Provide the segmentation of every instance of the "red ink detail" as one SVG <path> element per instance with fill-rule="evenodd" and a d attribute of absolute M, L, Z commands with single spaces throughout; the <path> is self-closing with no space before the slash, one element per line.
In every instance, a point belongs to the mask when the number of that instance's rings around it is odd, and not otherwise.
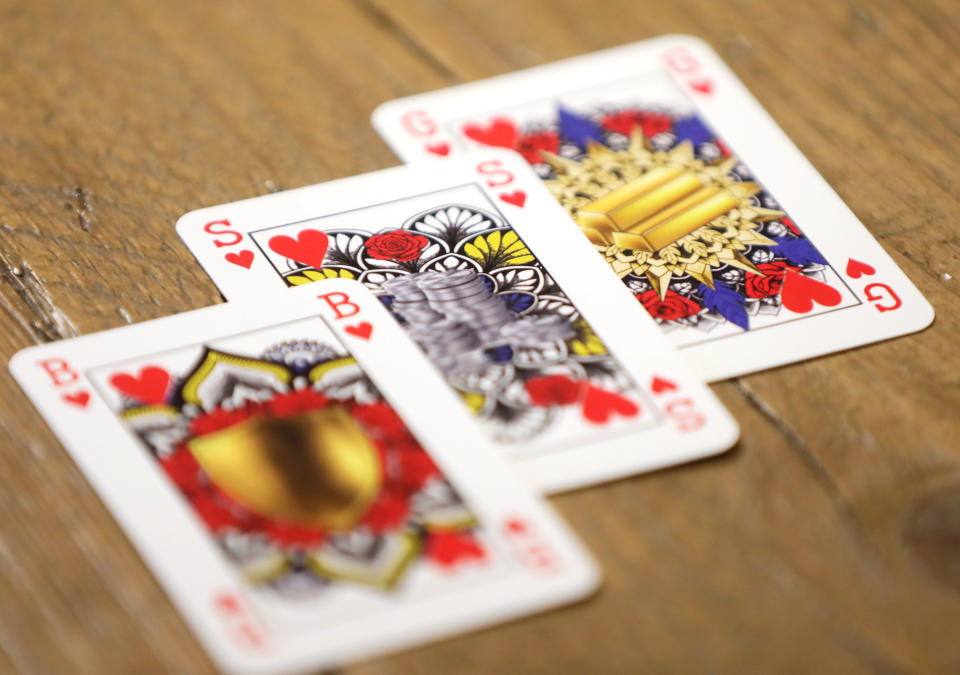
<path fill-rule="evenodd" d="M 426 542 L 426 554 L 432 561 L 445 568 L 451 568 L 461 562 L 470 560 L 481 561 L 487 559 L 487 553 L 477 540 L 468 534 L 457 532 L 431 532 Z"/>
<path fill-rule="evenodd" d="M 667 114 L 636 109 L 627 109 L 605 115 L 601 119 L 601 125 L 609 131 L 618 133 L 625 136 L 630 136 L 635 128 L 639 127 L 646 138 L 650 138 L 660 133 L 670 131 L 673 125 L 673 118 Z"/>
<path fill-rule="evenodd" d="M 300 232 L 295 239 L 285 235 L 278 235 L 271 238 L 268 242 L 269 248 L 278 254 L 300 263 L 317 269 L 321 269 L 329 244 L 328 236 L 323 232 L 318 230 L 308 229 Z"/>
<path fill-rule="evenodd" d="M 593 423 L 600 424 L 608 422 L 615 413 L 625 417 L 633 417 L 639 414 L 640 409 L 637 404 L 618 393 L 606 390 L 594 385 L 587 385 L 583 396 L 582 411 L 584 418 Z"/>
<path fill-rule="evenodd" d="M 36 362 L 50 377 L 54 386 L 60 386 L 78 380 L 79 376 L 70 366 L 66 360 L 59 358 L 50 358 Z"/>
<path fill-rule="evenodd" d="M 503 201 L 521 208 L 523 207 L 526 199 L 526 195 L 524 191 L 520 190 L 515 190 L 514 192 L 508 193 L 501 193 L 499 196 Z"/>
<path fill-rule="evenodd" d="M 874 267 L 870 265 L 851 258 L 848 261 L 845 272 L 850 278 L 857 279 L 863 275 L 872 276 L 876 271 Z"/>
<path fill-rule="evenodd" d="M 213 242 L 217 248 L 237 245 L 242 241 L 243 237 L 240 233 L 229 229 L 223 229 L 233 227 L 228 219 L 207 222 L 203 227 L 204 231 L 213 235 L 226 235 L 230 238 L 226 240 L 214 239 Z M 223 226 L 218 229 L 214 226 Z"/>
<path fill-rule="evenodd" d="M 242 251 L 234 253 L 235 252 L 227 253 L 224 257 L 226 261 L 244 268 L 250 269 L 254 259 L 254 255 L 252 251 L 248 250 L 242 250 Z"/>
<path fill-rule="evenodd" d="M 559 151 L 559 138 L 555 131 L 538 131 L 520 135 L 515 144 L 515 148 L 525 159 L 529 163 L 537 163 L 544 162 L 543 152 L 555 154 Z"/>
<path fill-rule="evenodd" d="M 441 156 L 447 156 L 450 152 L 450 144 L 444 141 L 428 144 L 423 147 L 429 152 Z"/>
<path fill-rule="evenodd" d="M 707 421 L 703 414 L 696 410 L 694 402 L 688 398 L 682 398 L 668 402 L 664 409 L 668 416 L 676 422 L 679 430 L 686 432 L 694 431 L 703 427 Z"/>
<path fill-rule="evenodd" d="M 664 393 L 678 390 L 678 385 L 672 381 L 662 377 L 655 375 L 650 386 L 652 392 L 658 395 Z"/>
<path fill-rule="evenodd" d="M 528 530 L 527 524 L 522 520 L 518 518 L 509 518 L 504 524 L 505 530 L 510 534 L 515 535 L 526 534 Z"/>
<path fill-rule="evenodd" d="M 243 608 L 240 603 L 239 599 L 235 595 L 224 593 L 216 595 L 214 601 L 216 606 L 219 611 L 231 614 L 243 614 L 244 612 Z"/>
<path fill-rule="evenodd" d="M 566 375 L 560 374 L 533 377 L 525 383 L 524 387 L 533 405 L 540 407 L 550 407 L 556 405 L 566 405 L 574 403 L 579 399 L 583 383 L 575 380 Z"/>
<path fill-rule="evenodd" d="M 170 374 L 162 368 L 155 366 L 148 366 L 141 369 L 139 375 L 135 377 L 127 373 L 116 373 L 109 378 L 109 384 L 126 396 L 144 404 L 150 404 L 159 405 L 164 403 L 170 381 Z"/>
<path fill-rule="evenodd" d="M 473 140 L 486 145 L 509 148 L 513 147 L 517 137 L 517 129 L 515 125 L 508 117 L 495 117 L 490 124 L 485 126 L 479 123 L 468 123 L 464 125 L 463 130 L 464 135 Z"/>
<path fill-rule="evenodd" d="M 879 312 L 883 312 L 896 310 L 902 306 L 902 302 L 900 298 L 893 290 L 890 286 L 880 283 L 875 283 L 865 286 L 864 291 L 868 300 L 875 303 L 873 304 Z M 893 301 L 893 305 L 882 305 L 875 301 L 883 300 L 884 299 L 889 299 Z M 875 289 L 883 289 L 887 294 L 874 294 Z"/>
<path fill-rule="evenodd" d="M 356 315 L 360 312 L 360 307 L 356 304 L 352 302 L 347 294 L 340 292 L 333 292 L 325 294 L 317 295 L 318 299 L 324 300 L 330 307 L 333 311 L 336 319 L 341 319 Z M 345 313 L 340 310 L 340 306 L 347 306 L 353 309 L 350 313 Z"/>
<path fill-rule="evenodd" d="M 437 131 L 437 127 L 435 122 L 426 111 L 420 110 L 413 110 L 403 114 L 400 119 L 402 125 L 407 132 L 414 136 L 424 137 L 429 136 Z"/>
<path fill-rule="evenodd" d="M 86 391 L 79 391 L 77 392 L 62 395 L 63 400 L 84 409 L 90 401 L 90 393 Z"/>
<path fill-rule="evenodd" d="M 796 313 L 809 313 L 813 308 L 815 303 L 828 307 L 836 306 L 843 300 L 840 292 L 826 283 L 807 277 L 788 269 L 785 274 L 781 294 L 781 301 L 785 308 Z"/>
<path fill-rule="evenodd" d="M 344 328 L 345 332 L 365 340 L 369 340 L 373 330 L 373 326 L 368 322 L 361 322 L 354 325 L 349 325 Z"/>
<path fill-rule="evenodd" d="M 688 81 L 688 84 L 693 90 L 703 94 L 709 95 L 713 93 L 713 84 L 712 80 L 704 78 L 705 79 L 694 80 Z"/>

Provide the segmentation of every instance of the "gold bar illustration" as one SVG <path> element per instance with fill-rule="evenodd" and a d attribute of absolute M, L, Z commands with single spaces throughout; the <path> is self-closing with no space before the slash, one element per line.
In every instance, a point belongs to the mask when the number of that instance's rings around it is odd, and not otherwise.
<path fill-rule="evenodd" d="M 735 207 L 740 202 L 734 195 L 717 187 L 708 186 L 694 173 L 677 168 L 657 167 L 579 209 L 577 213 L 578 222 L 586 235 L 595 245 L 615 244 L 622 248 L 655 252 L 671 244 Z"/>

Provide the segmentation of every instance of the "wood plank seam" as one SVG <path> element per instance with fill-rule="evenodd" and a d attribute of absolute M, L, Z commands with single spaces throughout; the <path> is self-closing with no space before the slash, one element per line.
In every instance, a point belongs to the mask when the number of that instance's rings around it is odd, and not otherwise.
<path fill-rule="evenodd" d="M 844 494 L 839 485 L 799 434 L 767 403 L 760 398 L 742 378 L 736 378 L 730 381 L 743 398 L 766 419 L 786 441 L 787 447 L 794 449 L 801 460 L 809 469 L 819 484 L 823 487 L 833 503 L 837 506 L 838 514 L 848 526 L 857 543 L 865 548 L 870 548 L 865 524 L 857 517 L 855 507 Z"/>
<path fill-rule="evenodd" d="M 405 47 L 410 51 L 412 55 L 421 59 L 438 74 L 442 76 L 450 85 L 462 83 L 463 79 L 452 70 L 430 51 L 427 46 L 420 41 L 412 34 L 402 28 L 394 19 L 372 4 L 367 0 L 353 0 L 354 6 L 368 17 L 376 25 L 389 32 Z"/>

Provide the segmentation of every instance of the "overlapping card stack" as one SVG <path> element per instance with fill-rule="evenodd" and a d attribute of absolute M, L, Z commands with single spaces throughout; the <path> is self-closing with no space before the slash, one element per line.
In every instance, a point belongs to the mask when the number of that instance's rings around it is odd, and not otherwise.
<path fill-rule="evenodd" d="M 373 124 L 408 166 L 194 211 L 181 218 L 176 230 L 230 303 L 23 351 L 13 358 L 11 370 L 116 515 L 219 665 L 230 672 L 281 672 L 335 664 L 568 603 L 592 593 L 600 577 L 589 555 L 537 494 L 576 488 L 720 453 L 737 442 L 737 425 L 704 383 L 921 330 L 933 320 L 932 308 L 713 52 L 694 38 L 670 36 L 382 105 Z"/>

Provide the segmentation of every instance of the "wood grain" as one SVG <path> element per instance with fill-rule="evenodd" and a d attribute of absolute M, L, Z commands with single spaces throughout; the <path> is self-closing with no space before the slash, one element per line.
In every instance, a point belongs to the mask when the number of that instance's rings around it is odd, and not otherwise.
<path fill-rule="evenodd" d="M 670 32 L 696 33 L 714 46 L 937 308 L 936 324 L 921 334 L 724 383 L 714 388 L 742 424 L 743 441 L 725 457 L 566 495 L 552 500 L 596 554 L 607 575 L 602 593 L 581 605 L 347 668 L 355 674 L 522 672 L 960 672 L 960 349 L 960 238 L 956 213 L 960 165 L 958 15 L 950 0 L 763 3 L 753 0 L 654 3 L 515 0 L 509 3 L 372 0 L 315 2 L 33 2 L 0 3 L 0 353 L 5 359 L 29 344 L 87 333 L 220 302 L 217 291 L 172 231 L 176 217 L 191 209 L 397 164 L 367 123 L 370 111 L 385 100 Z M 212 672 L 206 657 L 101 503 L 6 372 L 0 374 L 0 473 L 0 671 L 23 673 Z"/>

